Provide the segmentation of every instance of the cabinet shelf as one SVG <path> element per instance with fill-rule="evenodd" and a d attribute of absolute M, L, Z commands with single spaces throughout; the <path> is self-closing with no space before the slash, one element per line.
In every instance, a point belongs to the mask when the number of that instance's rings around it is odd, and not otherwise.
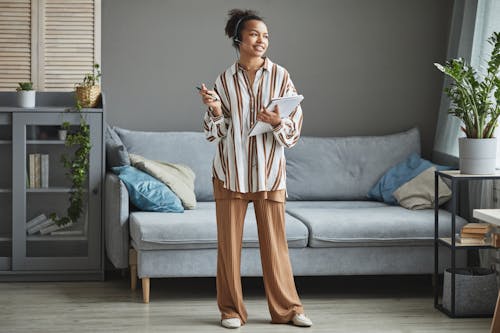
<path fill-rule="evenodd" d="M 0 140 L 0 145 L 7 145 L 12 144 L 12 141 L 10 140 Z"/>
<path fill-rule="evenodd" d="M 0 234 L 0 242 L 11 242 L 12 240 L 12 238 L 10 234 Z"/>
<path fill-rule="evenodd" d="M 27 241 L 79 241 L 88 241 L 88 238 L 84 235 L 31 235 L 26 237 Z"/>
<path fill-rule="evenodd" d="M 58 140 L 54 139 L 55 140 L 27 140 L 26 142 L 27 144 L 38 145 L 48 145 L 52 144 L 59 145 L 64 145 L 66 141 L 62 140 Z"/>
<path fill-rule="evenodd" d="M 11 193 L 12 191 L 11 189 L 7 188 L 0 188 L 0 193 Z"/>
<path fill-rule="evenodd" d="M 455 241 L 455 245 L 456 249 L 486 249 L 491 248 L 491 244 L 487 243 L 488 244 L 464 244 L 460 243 L 457 241 Z M 450 237 L 442 237 L 444 238 L 439 238 L 439 242 L 443 245 L 450 248 L 452 247 L 452 241 Z"/>
<path fill-rule="evenodd" d="M 75 192 L 75 190 L 71 188 L 61 187 L 50 187 L 48 188 L 27 188 L 26 191 L 28 193 L 66 193 Z M 86 191 L 84 190 L 84 192 L 88 192 Z"/>
<path fill-rule="evenodd" d="M 47 113 L 63 113 L 67 114 L 72 113 L 74 114 L 79 112 L 74 106 L 38 106 L 38 105 L 33 108 L 25 108 L 13 106 L 0 106 L 0 112 L 4 113 L 17 112 L 26 112 Z M 100 108 L 82 108 L 80 112 L 91 113 L 102 113 L 104 109 Z M 41 94 L 37 91 L 37 103 Z"/>

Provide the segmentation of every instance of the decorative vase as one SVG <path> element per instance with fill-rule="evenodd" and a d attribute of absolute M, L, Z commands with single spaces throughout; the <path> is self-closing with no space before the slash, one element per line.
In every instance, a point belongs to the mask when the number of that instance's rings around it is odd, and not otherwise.
<path fill-rule="evenodd" d="M 76 93 L 77 99 L 81 106 L 81 107 L 86 108 L 92 108 L 96 107 L 98 103 L 98 99 L 100 95 L 100 87 L 99 85 L 95 85 L 93 86 L 80 86 L 76 87 Z"/>
<path fill-rule="evenodd" d="M 35 107 L 35 103 L 36 91 L 34 90 L 21 90 L 17 92 L 17 96 L 18 106 L 22 108 L 31 108 Z"/>
<path fill-rule="evenodd" d="M 465 138 L 459 138 L 459 157 L 460 173 L 465 174 L 479 175 L 490 174 L 495 174 L 496 160 L 497 142 L 496 138 L 480 139 L 473 139 L 463 137 Z"/>

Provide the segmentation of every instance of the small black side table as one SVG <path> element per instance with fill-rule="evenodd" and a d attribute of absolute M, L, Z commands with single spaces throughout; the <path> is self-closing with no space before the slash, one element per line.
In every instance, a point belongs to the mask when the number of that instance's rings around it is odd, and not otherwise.
<path fill-rule="evenodd" d="M 455 290 L 456 250 L 487 249 L 492 247 L 489 245 L 479 245 L 457 244 L 455 239 L 456 231 L 456 223 L 458 192 L 458 183 L 473 180 L 489 180 L 500 179 L 500 172 L 498 169 L 495 174 L 487 175 L 477 175 L 461 174 L 459 170 L 449 170 L 445 171 L 435 171 L 435 198 L 438 198 L 439 186 L 438 177 L 446 178 L 451 180 L 451 190 L 452 194 L 451 211 L 451 238 L 440 238 L 438 234 L 439 218 L 439 205 L 435 205 L 435 223 L 434 246 L 434 272 L 433 276 L 434 292 L 434 307 L 452 318 L 491 317 L 493 314 L 456 314 L 455 307 Z M 438 284 L 438 262 L 439 246 L 448 247 L 451 251 L 451 309 L 444 308 L 442 304 L 438 302 L 439 291 Z"/>

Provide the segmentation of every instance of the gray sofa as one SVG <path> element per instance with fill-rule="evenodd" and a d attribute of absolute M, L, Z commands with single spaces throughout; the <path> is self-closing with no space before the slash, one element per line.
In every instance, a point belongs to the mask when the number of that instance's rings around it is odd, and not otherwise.
<path fill-rule="evenodd" d="M 288 199 L 286 205 L 286 230 L 293 271 L 296 276 L 337 275 L 429 274 L 434 270 L 434 213 L 432 209 L 416 211 L 367 200 L 367 192 L 390 167 L 403 160 L 411 153 L 420 151 L 420 137 L 417 128 L 400 133 L 383 136 L 351 137 L 302 137 L 295 147 L 286 150 Z M 211 164 L 216 145 L 205 140 L 204 134 L 196 132 L 145 132 L 114 128 L 128 151 L 155 160 L 186 164 L 196 172 L 195 189 L 197 200 L 197 210 L 186 210 L 183 214 L 131 211 L 126 187 L 113 173 L 107 173 L 105 184 L 105 234 L 107 257 L 116 268 L 130 268 L 132 288 L 135 289 L 138 276 L 142 281 L 144 302 L 149 302 L 149 279 L 167 277 L 212 277 L 216 275 L 216 255 L 217 247 L 215 214 L 211 178 Z M 249 206 L 244 230 L 241 272 L 242 276 L 261 276 L 261 271 L 256 224 L 252 206 Z M 440 236 L 450 236 L 450 212 L 440 208 Z M 443 247 L 440 251 L 440 270 L 449 265 L 449 250 Z M 457 218 L 457 230 L 467 221 Z M 458 257 L 459 264 L 464 258 Z"/>

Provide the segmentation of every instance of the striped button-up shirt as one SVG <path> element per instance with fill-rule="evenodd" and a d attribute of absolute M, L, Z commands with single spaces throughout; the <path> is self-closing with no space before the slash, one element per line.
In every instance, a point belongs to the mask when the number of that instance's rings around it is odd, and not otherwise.
<path fill-rule="evenodd" d="M 222 115 L 215 118 L 209 109 L 205 112 L 203 125 L 207 140 L 218 144 L 212 167 L 213 176 L 223 182 L 226 189 L 243 193 L 286 189 L 286 165 L 284 153 L 284 147 L 290 148 L 295 145 L 299 138 L 303 119 L 302 111 L 300 105 L 271 132 L 249 137 L 247 132 L 256 121 L 256 116 L 262 107 L 266 107 L 272 98 L 297 95 L 295 88 L 286 69 L 265 58 L 264 64 L 256 73 L 253 84 L 250 83 L 246 70 L 237 62 L 220 75 L 216 80 L 214 89 L 221 100 Z"/>

